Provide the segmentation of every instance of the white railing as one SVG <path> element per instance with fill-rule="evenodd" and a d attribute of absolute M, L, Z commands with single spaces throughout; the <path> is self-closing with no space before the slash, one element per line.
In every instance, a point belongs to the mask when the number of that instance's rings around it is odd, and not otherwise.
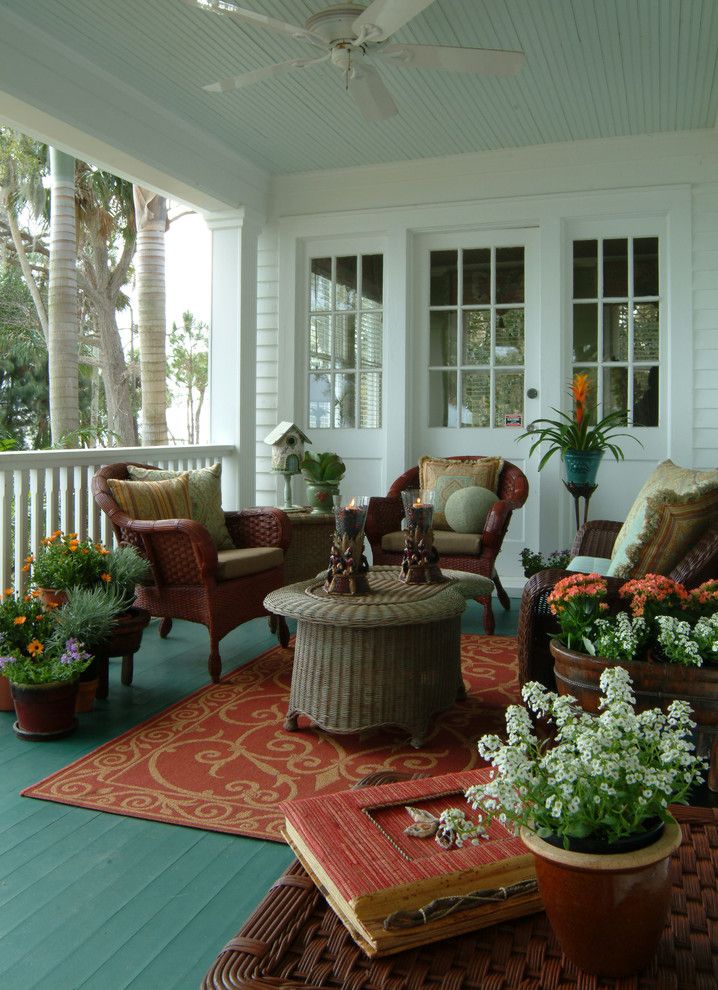
<path fill-rule="evenodd" d="M 236 454 L 236 448 L 230 445 L 205 445 L 199 446 L 26 451 L 0 453 L 0 591 L 14 585 L 24 591 L 27 585 L 27 575 L 22 569 L 26 555 L 36 552 L 44 536 L 58 529 L 110 545 L 113 535 L 109 521 L 96 505 L 90 490 L 91 478 L 101 465 L 132 460 L 174 470 L 184 470 L 206 466 Z"/>

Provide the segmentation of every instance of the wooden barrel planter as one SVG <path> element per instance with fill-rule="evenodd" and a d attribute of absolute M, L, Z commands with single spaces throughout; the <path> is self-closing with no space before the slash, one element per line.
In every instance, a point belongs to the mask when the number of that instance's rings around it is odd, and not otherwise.
<path fill-rule="evenodd" d="M 108 697 L 109 657 L 122 656 L 121 681 L 123 685 L 131 685 L 133 676 L 133 656 L 140 646 L 144 630 L 151 618 L 150 612 L 138 607 L 133 607 L 116 617 L 113 632 L 110 640 L 95 652 L 99 682 L 97 690 L 97 698 L 104 699 Z"/>
<path fill-rule="evenodd" d="M 710 756 L 708 786 L 711 791 L 718 791 L 718 665 L 714 664 L 694 667 L 646 661 L 620 662 L 632 680 L 637 709 L 641 711 L 656 707 L 664 709 L 674 700 L 682 700 L 690 704 L 698 729 L 698 751 Z M 612 661 L 569 649 L 556 639 L 552 639 L 550 645 L 558 692 L 563 695 L 569 694 L 576 698 L 583 709 L 593 713 L 597 712 L 600 693 L 600 676 L 606 668 L 619 665 Z"/>

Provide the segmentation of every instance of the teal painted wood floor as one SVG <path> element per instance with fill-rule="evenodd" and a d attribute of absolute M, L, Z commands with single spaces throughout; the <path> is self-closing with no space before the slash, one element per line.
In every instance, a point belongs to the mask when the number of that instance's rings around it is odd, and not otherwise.
<path fill-rule="evenodd" d="M 17 739 L 11 730 L 14 715 L 0 712 L 0 990 L 140 990 L 196 988 L 221 947 L 233 935 L 291 859 L 288 848 L 280 844 L 129 818 L 20 797 L 19 791 L 206 684 L 207 634 L 203 627 L 176 622 L 168 640 L 161 641 L 153 621 L 135 658 L 135 683 L 128 689 L 119 684 L 119 660 L 111 661 L 109 699 L 96 703 L 94 712 L 80 716 L 80 727 L 73 736 L 56 742 L 31 743 Z M 227 672 L 273 645 L 265 620 L 254 620 L 227 636 L 222 644 L 223 670 Z M 519 603 L 514 600 L 510 614 L 497 607 L 497 635 L 514 635 Z M 464 632 L 483 632 L 481 610 L 472 602 L 464 615 Z"/>

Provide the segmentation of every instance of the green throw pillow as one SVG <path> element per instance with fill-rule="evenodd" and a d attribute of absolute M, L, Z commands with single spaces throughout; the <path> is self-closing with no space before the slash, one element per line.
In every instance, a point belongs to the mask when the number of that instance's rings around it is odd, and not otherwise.
<path fill-rule="evenodd" d="M 458 533 L 482 533 L 486 519 L 492 506 L 498 499 L 497 494 L 483 487 L 472 485 L 454 491 L 446 501 L 444 512 L 449 528 Z"/>
<path fill-rule="evenodd" d="M 191 518 L 206 527 L 217 550 L 227 550 L 235 548 L 227 528 L 221 503 L 221 464 L 217 463 L 209 467 L 187 471 L 189 479 L 189 496 L 191 508 Z M 168 470 L 150 469 L 129 465 L 128 472 L 131 480 L 139 481 L 150 480 L 160 481 L 178 477 L 182 472 Z"/>

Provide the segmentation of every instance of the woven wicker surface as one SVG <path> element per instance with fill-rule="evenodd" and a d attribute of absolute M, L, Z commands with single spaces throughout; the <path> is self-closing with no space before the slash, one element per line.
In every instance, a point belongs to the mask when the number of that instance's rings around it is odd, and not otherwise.
<path fill-rule="evenodd" d="M 323 589 L 323 580 L 304 581 L 273 591 L 265 600 L 265 606 L 269 611 L 316 624 L 376 627 L 428 623 L 458 615 L 465 610 L 465 599 L 481 594 L 490 594 L 493 586 L 489 580 L 469 573 L 448 570 L 442 571 L 449 581 L 439 584 L 406 585 L 398 580 L 399 568 L 381 566 L 370 569 L 368 575 L 371 592 L 367 595 L 347 596 L 329 595 Z"/>
<path fill-rule="evenodd" d="M 328 567 L 332 538 L 335 527 L 334 513 L 315 514 L 310 512 L 293 512 L 288 514 L 291 527 L 291 543 L 285 555 L 284 567 L 285 571 L 285 585 L 311 579 Z"/>
<path fill-rule="evenodd" d="M 673 886 L 671 911 L 656 957 L 648 969 L 634 978 L 604 979 L 585 975 L 563 958 L 543 913 L 381 959 L 370 960 L 355 946 L 341 922 L 328 907 L 301 866 L 295 861 L 273 886 L 259 906 L 218 957 L 203 982 L 203 990 L 298 990 L 303 987 L 349 990 L 714 990 L 718 985 L 718 810 L 679 808 L 675 816 L 682 822 L 684 841 L 671 860 Z"/>

